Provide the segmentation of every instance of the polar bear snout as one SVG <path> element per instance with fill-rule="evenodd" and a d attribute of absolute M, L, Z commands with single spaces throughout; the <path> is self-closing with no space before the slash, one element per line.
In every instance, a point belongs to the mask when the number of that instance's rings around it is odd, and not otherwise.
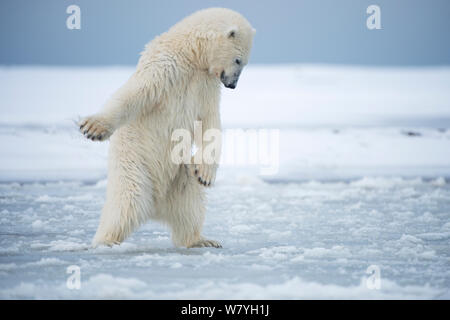
<path fill-rule="evenodd" d="M 222 71 L 220 78 L 222 83 L 223 83 L 226 88 L 235 89 L 237 85 L 241 71 L 240 70 L 236 72 L 235 72 L 230 76 L 226 75 L 225 71 Z"/>

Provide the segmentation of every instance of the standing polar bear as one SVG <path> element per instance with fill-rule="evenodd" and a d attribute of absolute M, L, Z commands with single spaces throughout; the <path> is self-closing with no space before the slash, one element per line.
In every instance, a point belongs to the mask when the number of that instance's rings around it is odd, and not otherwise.
<path fill-rule="evenodd" d="M 86 118 L 79 123 L 81 132 L 89 139 L 101 141 L 110 138 L 107 193 L 98 229 L 93 240 L 93 246 L 119 244 L 139 226 L 150 219 L 163 222 L 171 228 L 173 241 L 176 246 L 193 247 L 221 247 L 218 242 L 203 238 L 201 234 L 205 213 L 204 188 L 214 182 L 218 163 L 178 164 L 171 159 L 174 142 L 171 137 L 174 130 L 185 129 L 193 135 L 195 122 L 200 120 L 203 133 L 209 129 L 220 129 L 219 103 L 221 82 L 228 88 L 235 88 L 243 67 L 247 64 L 255 30 L 243 16 L 229 9 L 213 8 L 197 12 L 173 26 L 169 31 L 157 37 L 147 45 L 132 76 L 107 102 L 100 113 Z M 215 159 L 220 159 L 219 154 L 215 154 Z"/>

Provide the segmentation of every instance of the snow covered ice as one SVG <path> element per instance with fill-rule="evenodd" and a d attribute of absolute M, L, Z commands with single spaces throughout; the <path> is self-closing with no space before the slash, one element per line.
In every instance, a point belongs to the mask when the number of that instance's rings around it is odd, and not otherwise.
<path fill-rule="evenodd" d="M 435 299 L 450 298 L 450 68 L 395 69 L 292 65 L 288 66 L 248 66 L 236 91 L 223 91 L 221 110 L 225 128 L 279 129 L 279 169 L 276 175 L 259 176 L 258 167 L 224 165 L 220 168 L 215 187 L 208 191 L 208 208 L 204 230 L 205 235 L 222 243 L 224 249 L 174 249 L 166 227 L 150 221 L 119 246 L 92 249 L 89 244 L 95 232 L 105 196 L 107 143 L 88 142 L 78 133 L 73 121 L 99 110 L 103 102 L 132 72 L 132 68 L 41 68 L 17 67 L 0 69 L 0 148 L 0 298 L 77 298 L 293 299 L 304 298 Z M 80 266 L 82 288 L 73 291 L 67 287 L 67 266 Z M 380 289 L 373 289 L 368 285 L 371 275 L 366 272 L 370 265 L 380 269 Z M 267 84 L 267 77 L 278 80 Z"/>

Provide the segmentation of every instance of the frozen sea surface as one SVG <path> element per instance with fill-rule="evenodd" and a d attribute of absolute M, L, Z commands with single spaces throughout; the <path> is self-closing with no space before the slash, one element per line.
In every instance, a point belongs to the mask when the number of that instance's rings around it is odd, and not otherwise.
<path fill-rule="evenodd" d="M 76 298 L 205 298 L 210 299 L 259 298 L 442 299 L 450 296 L 450 68 L 388 69 L 321 66 L 258 66 L 246 68 L 237 90 L 224 92 L 221 108 L 225 128 L 280 129 L 276 173 L 261 177 L 258 166 L 247 167 L 225 164 L 220 167 L 216 186 L 208 192 L 208 208 L 204 232 L 206 236 L 221 242 L 224 249 L 178 249 L 173 247 L 168 229 L 150 221 L 119 246 L 93 249 L 89 246 L 96 229 L 105 195 L 107 144 L 86 141 L 77 131 L 73 122 L 77 117 L 97 112 L 104 101 L 132 73 L 132 68 L 0 68 L 0 209 L 0 298 Z M 66 286 L 68 266 L 80 267 L 81 288 L 73 291 Z M 372 288 L 374 276 L 367 273 L 369 266 L 380 271 L 380 289 Z M 268 84 L 267 77 L 278 80 Z"/>
<path fill-rule="evenodd" d="M 447 297 L 450 284 L 450 185 L 442 178 L 432 180 L 391 178 L 366 178 L 344 182 L 268 183 L 245 175 L 233 179 L 220 178 L 215 189 L 208 194 L 209 204 L 204 234 L 222 242 L 224 249 L 175 249 L 165 228 L 150 221 L 120 246 L 91 249 L 89 245 L 96 229 L 105 191 L 105 180 L 90 184 L 78 182 L 18 183 L 4 183 L 0 185 L 1 220 L 0 239 L 0 297 L 5 298 L 279 298 L 431 298 Z M 81 271 L 81 290 L 69 290 L 66 286 L 66 267 L 77 264 Z M 371 265 L 379 266 L 381 273 L 381 289 L 369 289 L 366 284 L 366 270 Z"/>

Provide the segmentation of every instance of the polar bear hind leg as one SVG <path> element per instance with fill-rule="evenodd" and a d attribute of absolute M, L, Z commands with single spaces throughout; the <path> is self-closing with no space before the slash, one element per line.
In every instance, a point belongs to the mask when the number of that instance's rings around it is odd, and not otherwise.
<path fill-rule="evenodd" d="M 161 207 L 162 218 L 166 224 L 168 224 L 172 232 L 172 241 L 177 246 L 190 248 L 199 247 L 213 247 L 220 248 L 221 244 L 213 240 L 205 239 L 201 234 L 205 215 L 204 194 L 204 186 L 200 185 L 197 180 L 186 167 L 181 166 L 172 184 L 167 197 Z"/>
<path fill-rule="evenodd" d="M 144 167 L 141 163 L 142 168 L 139 168 L 139 164 L 135 162 L 124 165 L 119 161 L 111 165 L 114 167 L 109 169 L 106 201 L 102 211 L 99 227 L 93 240 L 92 245 L 95 247 L 102 244 L 110 246 L 114 244 L 119 244 L 124 240 L 136 229 L 150 218 L 153 212 L 152 187 L 150 179 L 145 173 Z"/>

